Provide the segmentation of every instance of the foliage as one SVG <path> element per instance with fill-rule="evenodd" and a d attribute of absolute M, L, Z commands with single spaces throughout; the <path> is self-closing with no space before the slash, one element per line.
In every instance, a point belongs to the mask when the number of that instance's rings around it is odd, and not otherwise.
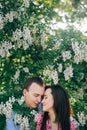
<path fill-rule="evenodd" d="M 34 117 L 37 112 L 37 109 L 28 108 L 25 104 L 24 102 L 24 98 L 23 96 L 20 98 L 19 99 L 12 96 L 13 97 L 9 97 L 9 100 L 4 103 L 2 102 L 0 105 L 0 111 L 1 115 L 0 113 L 0 119 L 3 121 L 0 121 L 0 128 L 4 129 L 6 125 L 6 119 L 8 119 L 8 120 L 12 118 L 14 122 L 14 124 L 18 125 L 19 128 L 20 126 L 20 129 L 27 130 L 30 128 L 32 128 L 32 130 L 35 130 L 35 127 L 36 125 L 34 121 Z"/>
<path fill-rule="evenodd" d="M 5 130 L 6 120 L 6 118 L 4 114 L 1 115 L 0 113 L 0 129 Z"/>
<path fill-rule="evenodd" d="M 80 2 L 76 5 L 79 5 L 75 7 L 76 0 L 72 1 L 66 0 L 66 3 L 61 2 L 58 0 L 29 0 L 31 1 L 23 0 L 8 0 L 10 1 L 5 0 L 1 0 L 0 3 L 0 75 L 1 79 L 0 86 L 0 102 L 6 103 L 12 95 L 16 98 L 21 98 L 22 94 L 24 79 L 25 81 L 26 77 L 35 75 L 40 76 L 44 79 L 46 83 L 58 83 L 65 87 L 69 94 L 72 107 L 73 107 L 76 119 L 79 121 L 80 126 L 85 126 L 87 119 L 87 105 L 87 37 L 83 35 L 80 31 L 75 30 L 72 26 L 72 29 L 70 26 L 64 30 L 51 28 L 51 25 L 54 25 L 53 20 L 54 18 L 59 21 L 63 20 L 64 18 L 68 21 L 74 21 L 76 19 L 77 15 L 82 18 L 78 9 L 82 6 Z M 65 12 L 64 17 L 60 15 L 60 12 Z M 81 120 L 79 120 L 79 116 L 84 118 L 84 122 Z M 14 108 L 19 108 L 16 103 Z M 82 13 L 85 17 L 86 13 L 84 14 L 84 9 Z M 86 10 L 86 7 L 83 3 L 83 5 Z M 22 111 L 25 108 L 23 107 Z"/>

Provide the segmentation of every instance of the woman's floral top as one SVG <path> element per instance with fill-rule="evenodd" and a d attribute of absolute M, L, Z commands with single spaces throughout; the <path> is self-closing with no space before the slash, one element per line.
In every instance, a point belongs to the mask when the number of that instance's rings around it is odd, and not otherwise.
<path fill-rule="evenodd" d="M 36 114 L 35 119 L 34 119 L 37 125 L 36 126 L 36 130 L 40 130 L 43 118 L 43 115 L 41 114 Z M 72 130 L 76 130 L 74 129 L 78 128 L 78 122 L 72 118 L 71 119 L 70 125 L 71 129 Z M 47 120 L 46 125 L 46 130 L 51 130 L 51 124 L 50 120 Z M 61 130 L 61 128 L 58 129 Z"/>

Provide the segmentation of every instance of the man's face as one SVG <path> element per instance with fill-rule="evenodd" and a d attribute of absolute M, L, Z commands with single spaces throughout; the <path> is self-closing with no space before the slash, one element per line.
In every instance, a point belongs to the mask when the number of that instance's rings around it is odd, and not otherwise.
<path fill-rule="evenodd" d="M 32 83 L 28 90 L 24 89 L 23 94 L 24 94 L 25 102 L 27 106 L 32 108 L 36 108 L 41 101 L 41 99 L 44 93 L 44 87 L 39 85 L 36 83 Z"/>

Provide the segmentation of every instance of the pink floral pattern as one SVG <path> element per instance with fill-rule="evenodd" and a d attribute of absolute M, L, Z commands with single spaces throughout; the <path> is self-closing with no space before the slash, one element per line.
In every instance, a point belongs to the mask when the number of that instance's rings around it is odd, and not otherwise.
<path fill-rule="evenodd" d="M 36 128 L 36 130 L 40 130 L 43 118 L 43 115 L 41 114 L 36 114 L 34 121 L 37 123 Z M 71 130 L 75 130 L 78 126 L 78 123 L 74 120 L 72 119 L 70 124 Z M 47 130 L 51 130 L 51 125 L 50 120 L 47 120 L 46 125 Z M 61 129 L 62 128 L 58 129 L 61 130 Z"/>

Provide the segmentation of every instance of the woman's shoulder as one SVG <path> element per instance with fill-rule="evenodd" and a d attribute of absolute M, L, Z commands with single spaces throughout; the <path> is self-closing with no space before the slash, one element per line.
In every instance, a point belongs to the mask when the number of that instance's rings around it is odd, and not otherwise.
<path fill-rule="evenodd" d="M 72 117 L 70 117 L 70 124 L 71 130 L 75 130 L 79 127 L 79 123 Z"/>

